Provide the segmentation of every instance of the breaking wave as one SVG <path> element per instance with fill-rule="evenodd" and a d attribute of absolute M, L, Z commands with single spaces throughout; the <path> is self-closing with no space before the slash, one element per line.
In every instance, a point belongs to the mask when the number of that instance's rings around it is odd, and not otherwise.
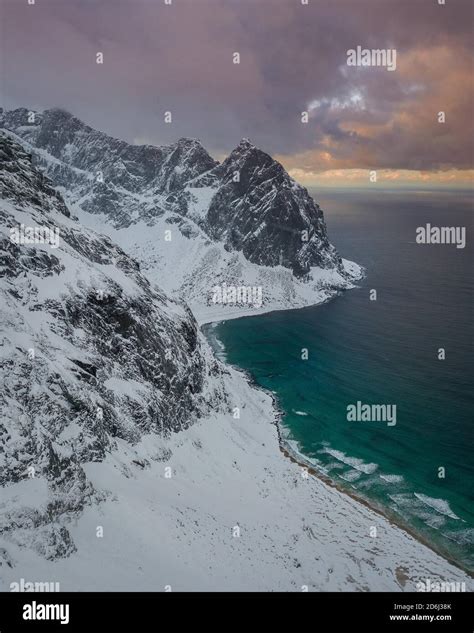
<path fill-rule="evenodd" d="M 345 464 L 362 473 L 368 474 L 372 474 L 378 468 L 378 464 L 374 463 L 366 463 L 361 459 L 353 457 L 347 456 L 344 452 L 334 449 L 326 447 L 321 451 L 327 453 L 339 461 Z"/>
<path fill-rule="evenodd" d="M 453 513 L 450 507 L 448 502 L 442 499 L 438 499 L 427 496 L 420 493 L 414 493 L 415 497 L 423 503 L 433 509 L 437 512 L 453 519 L 459 520 L 460 519 L 457 515 Z"/>

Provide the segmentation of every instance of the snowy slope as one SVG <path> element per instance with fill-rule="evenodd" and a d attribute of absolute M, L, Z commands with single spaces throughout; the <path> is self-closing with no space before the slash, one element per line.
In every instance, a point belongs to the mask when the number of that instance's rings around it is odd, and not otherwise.
<path fill-rule="evenodd" d="M 14 566 L 2 569 L 2 590 L 20 579 L 59 581 L 61 590 L 89 590 L 166 591 L 237 591 L 415 591 L 418 580 L 465 582 L 467 591 L 471 590 L 470 578 L 372 510 L 310 475 L 305 479 L 302 468 L 279 452 L 274 409 L 270 396 L 249 386 L 242 374 L 231 369 L 225 379 L 231 404 L 240 408 L 240 420 L 229 413 L 214 413 L 182 432 L 163 439 L 151 433 L 133 447 L 122 441 L 106 460 L 86 465 L 87 476 L 97 489 L 114 491 L 108 502 L 87 507 L 80 519 L 69 528 L 78 552 L 52 563 L 18 547 L 7 546 Z M 145 469 L 136 463 L 157 451 L 169 457 L 161 463 L 149 460 Z M 369 536 L 372 527 L 377 527 L 377 538 Z M 103 537 L 97 537 L 97 527 L 103 528 Z"/>
<path fill-rule="evenodd" d="M 121 440 L 134 445 L 146 433 L 168 434 L 188 426 L 201 416 L 226 404 L 218 378 L 220 371 L 198 331 L 197 325 L 188 308 L 169 299 L 140 273 L 138 264 L 107 238 L 84 229 L 72 217 L 62 198 L 33 166 L 29 155 L 8 137 L 0 135 L 1 301 L 1 373 L 0 484 L 18 488 L 18 495 L 8 488 L 13 503 L 3 502 L 0 531 L 13 542 L 28 545 L 49 558 L 67 555 L 76 549 L 64 521 L 90 503 L 106 498 L 94 489 L 83 469 L 84 462 L 101 461 Z M 21 227 L 58 230 L 58 243 L 14 243 L 11 233 Z"/>

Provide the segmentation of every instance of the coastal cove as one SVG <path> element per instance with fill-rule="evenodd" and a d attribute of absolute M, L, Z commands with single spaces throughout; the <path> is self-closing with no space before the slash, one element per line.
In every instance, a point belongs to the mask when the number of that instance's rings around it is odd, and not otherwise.
<path fill-rule="evenodd" d="M 220 359 L 246 372 L 257 385 L 272 394 L 280 410 L 281 450 L 327 482 L 376 510 L 452 562 L 471 573 L 474 568 L 473 469 L 471 463 L 473 436 L 470 420 L 472 381 L 471 292 L 472 247 L 468 239 L 472 229 L 472 194 L 441 192 L 327 192 L 313 193 L 325 212 L 329 235 L 341 253 L 366 268 L 366 277 L 353 289 L 328 302 L 313 307 L 235 319 L 235 313 L 220 322 L 203 326 L 203 330 Z M 426 223 L 467 227 L 467 248 L 458 249 L 445 245 L 421 245 L 416 242 L 416 228 Z M 397 424 L 392 426 L 371 421 L 348 421 L 346 408 L 361 401 L 373 404 L 390 403 L 397 406 Z M 377 289 L 377 301 L 369 301 L 370 290 Z M 447 357 L 438 360 L 438 349 L 445 348 Z M 302 349 L 308 349 L 308 359 L 301 360 Z"/>

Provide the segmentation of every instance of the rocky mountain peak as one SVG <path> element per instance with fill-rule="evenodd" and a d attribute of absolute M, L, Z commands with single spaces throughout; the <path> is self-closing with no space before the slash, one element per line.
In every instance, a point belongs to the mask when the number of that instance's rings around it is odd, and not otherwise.
<path fill-rule="evenodd" d="M 204 148 L 199 139 L 197 139 L 189 137 L 182 137 L 175 143 L 179 146 L 184 147 L 198 147 L 204 149 Z"/>
<path fill-rule="evenodd" d="M 238 146 L 236 146 L 242 150 L 248 150 L 256 147 L 255 146 L 248 138 L 242 138 Z"/>
<path fill-rule="evenodd" d="M 271 157 L 248 140 L 244 138 L 240 142 L 237 147 L 232 150 L 228 157 L 224 160 L 223 165 L 236 165 L 234 164 L 242 165 L 247 162 L 251 162 L 255 165 L 266 166 L 276 162 Z"/>

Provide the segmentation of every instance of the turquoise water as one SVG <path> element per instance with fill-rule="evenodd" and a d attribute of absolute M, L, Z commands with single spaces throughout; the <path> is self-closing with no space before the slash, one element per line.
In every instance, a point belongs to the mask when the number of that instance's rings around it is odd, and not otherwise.
<path fill-rule="evenodd" d="M 467 568 L 474 569 L 473 453 L 474 437 L 472 414 L 473 395 L 472 279 L 472 195 L 465 193 L 328 192 L 313 194 L 325 212 L 330 237 L 342 255 L 363 265 L 368 273 L 358 289 L 347 291 L 323 306 L 228 321 L 206 328 L 223 343 L 227 361 L 248 371 L 258 384 L 274 392 L 284 413 L 283 432 L 299 444 L 299 450 L 338 483 L 372 502 L 401 524 L 408 525 L 438 549 Z M 437 226 L 467 226 L 467 246 L 462 250 L 449 245 L 429 246 L 415 244 L 415 229 L 429 222 Z M 358 402 L 397 405 L 397 425 L 389 426 L 384 422 L 348 422 L 346 405 Z M 369 301 L 369 289 L 377 289 L 377 301 Z M 446 360 L 438 360 L 438 348 L 446 348 Z M 308 348 L 308 360 L 301 360 L 301 349 Z M 439 478 L 440 468 L 445 468 L 445 478 Z"/>

